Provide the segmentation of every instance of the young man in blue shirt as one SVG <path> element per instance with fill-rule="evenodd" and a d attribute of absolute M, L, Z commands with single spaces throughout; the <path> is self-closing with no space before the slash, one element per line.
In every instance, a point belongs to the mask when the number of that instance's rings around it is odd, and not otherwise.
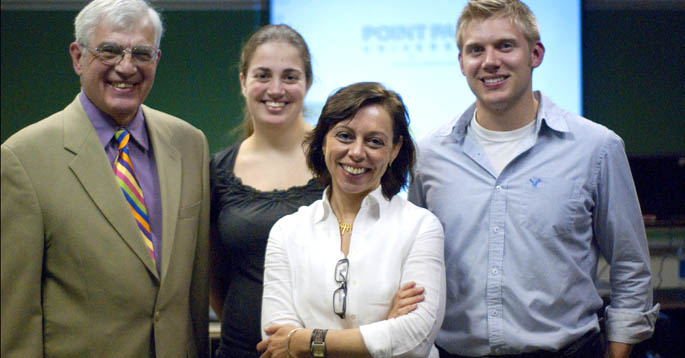
<path fill-rule="evenodd" d="M 506 355 L 533 357 L 629 357 L 632 345 L 651 337 L 659 306 L 653 307 L 649 255 L 643 222 L 622 140 L 611 130 L 557 107 L 546 95 L 532 89 L 532 71 L 542 63 L 545 49 L 541 42 L 535 17 L 526 5 L 517 0 L 472 0 L 465 6 L 457 26 L 457 40 L 461 70 L 477 101 L 459 117 L 437 129 L 419 142 L 419 156 L 415 180 L 410 188 L 409 199 L 435 213 L 444 225 L 447 284 L 447 304 L 445 320 L 436 340 L 442 357 Z M 597 313 L 604 304 L 594 285 L 600 254 L 611 264 L 611 298 L 604 315 L 606 347 L 599 333 L 600 321 Z"/>

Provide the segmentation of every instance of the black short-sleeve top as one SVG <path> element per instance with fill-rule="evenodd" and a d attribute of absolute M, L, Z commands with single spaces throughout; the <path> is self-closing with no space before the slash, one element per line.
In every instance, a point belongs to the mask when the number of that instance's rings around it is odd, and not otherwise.
<path fill-rule="evenodd" d="M 255 346 L 261 339 L 260 322 L 262 289 L 265 251 L 269 232 L 274 223 L 283 216 L 293 213 L 301 206 L 306 206 L 322 197 L 323 188 L 316 179 L 311 179 L 306 185 L 292 187 L 285 190 L 261 191 L 243 184 L 240 178 L 234 176 L 234 166 L 240 143 L 238 143 L 213 155 L 211 166 L 211 224 L 219 235 L 224 252 L 221 259 L 229 263 L 230 273 L 222 318 L 220 355 L 229 357 L 258 356 Z"/>

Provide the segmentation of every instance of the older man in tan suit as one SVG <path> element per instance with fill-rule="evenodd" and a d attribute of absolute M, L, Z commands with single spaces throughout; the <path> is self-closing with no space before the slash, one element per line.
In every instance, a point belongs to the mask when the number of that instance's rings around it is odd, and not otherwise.
<path fill-rule="evenodd" d="M 2 144 L 1 200 L 2 204 L 1 267 L 1 354 L 3 358 L 28 357 L 203 357 L 208 354 L 208 291 L 207 287 L 208 215 L 208 148 L 204 134 L 184 121 L 142 105 L 152 86 L 161 53 L 159 49 L 162 27 L 159 15 L 142 0 L 96 0 L 86 6 L 75 19 L 76 41 L 69 46 L 74 69 L 81 79 L 82 92 L 65 109 L 20 131 Z"/>

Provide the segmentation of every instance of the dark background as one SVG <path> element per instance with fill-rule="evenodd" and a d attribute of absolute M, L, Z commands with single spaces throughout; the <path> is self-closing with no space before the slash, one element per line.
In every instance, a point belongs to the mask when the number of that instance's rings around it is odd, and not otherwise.
<path fill-rule="evenodd" d="M 670 6 L 639 6 L 611 7 L 589 6 L 593 1 L 584 1 L 582 16 L 582 58 L 583 104 L 584 116 L 612 128 L 625 140 L 628 154 L 640 156 L 672 154 L 685 154 L 685 132 L 682 127 L 685 114 L 685 42 L 685 1 L 675 2 Z"/>
<path fill-rule="evenodd" d="M 612 128 L 625 140 L 628 153 L 637 155 L 676 154 L 685 154 L 685 134 L 684 128 L 685 105 L 685 11 L 672 9 L 600 9 L 586 10 L 582 14 L 582 80 L 584 116 Z"/>
<path fill-rule="evenodd" d="M 598 5 L 596 1 L 584 1 L 582 16 L 583 115 L 595 121 L 604 124 L 615 131 L 624 139 L 643 214 L 648 215 L 662 224 L 685 223 L 685 73 L 685 1 L 675 1 L 668 5 L 640 4 L 618 6 Z"/>

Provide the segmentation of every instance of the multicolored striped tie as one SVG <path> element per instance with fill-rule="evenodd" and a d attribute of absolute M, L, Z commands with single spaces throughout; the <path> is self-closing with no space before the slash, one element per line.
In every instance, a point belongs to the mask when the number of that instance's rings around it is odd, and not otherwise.
<path fill-rule="evenodd" d="M 147 210 L 144 199 L 142 189 L 141 189 L 130 158 L 128 145 L 130 138 L 130 134 L 127 130 L 122 128 L 115 133 L 115 138 L 118 142 L 118 152 L 114 166 L 114 172 L 118 183 L 122 190 L 140 230 L 144 242 L 154 261 L 154 246 L 152 240 Z"/>

